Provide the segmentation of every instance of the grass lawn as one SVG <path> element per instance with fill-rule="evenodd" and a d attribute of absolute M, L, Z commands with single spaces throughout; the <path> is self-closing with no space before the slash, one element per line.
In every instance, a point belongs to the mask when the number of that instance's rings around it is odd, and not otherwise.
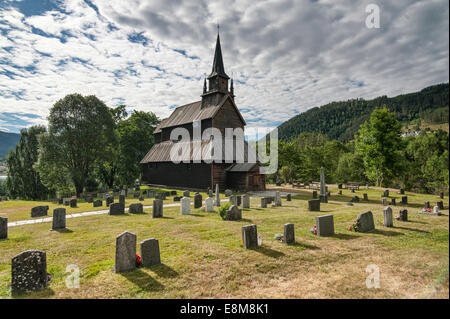
<path fill-rule="evenodd" d="M 298 298 L 449 298 L 448 278 L 449 262 L 449 240 L 448 197 L 444 199 L 445 209 L 442 216 L 430 216 L 417 213 L 426 200 L 434 207 L 439 196 L 408 193 L 408 222 L 394 221 L 394 228 L 382 227 L 381 190 L 359 190 L 355 194 L 343 189 L 343 196 L 335 195 L 338 189 L 330 188 L 332 195 L 328 204 L 321 204 L 321 212 L 307 212 L 307 200 L 312 198 L 310 191 L 300 191 L 291 202 L 283 201 L 283 206 L 260 209 L 260 198 L 251 199 L 252 209 L 243 209 L 243 221 L 224 221 L 215 213 L 206 213 L 201 210 L 193 210 L 190 216 L 180 215 L 178 207 L 164 208 L 164 219 L 151 219 L 151 210 L 147 209 L 144 214 L 116 216 L 101 215 L 67 219 L 67 231 L 50 231 L 51 223 L 18 226 L 9 228 L 9 238 L 0 242 L 0 298 L 10 298 L 11 258 L 26 249 L 39 249 L 47 252 L 47 266 L 52 278 L 47 289 L 20 297 L 25 298 Z M 116 236 L 126 230 L 137 234 L 138 243 L 147 238 L 159 238 L 162 264 L 148 268 L 139 268 L 132 272 L 117 274 L 113 272 Z M 6 216 L 11 221 L 30 218 L 30 208 L 42 203 L 19 201 L 0 202 L 0 216 Z M 331 237 L 317 237 L 309 232 L 317 215 L 334 214 L 336 236 Z M 246 250 L 241 247 L 241 226 L 255 223 L 263 240 L 262 246 L 254 250 Z M 353 233 L 345 229 L 356 220 L 357 214 L 368 210 L 374 213 L 376 231 L 369 233 Z M 282 234 L 284 223 L 295 223 L 296 245 L 288 246 L 274 239 L 274 234 Z M 66 289 L 65 281 L 69 274 L 65 272 L 67 265 L 76 264 L 81 272 L 80 289 Z M 366 284 L 366 266 L 376 264 L 380 271 L 380 288 L 367 289 Z M 348 207 L 344 204 L 356 194 L 361 198 L 363 193 L 367 193 L 371 202 L 361 202 Z M 92 204 L 80 203 L 77 209 L 66 208 L 68 213 L 94 210 Z M 401 196 L 392 190 L 390 195 L 397 198 L 397 206 L 393 207 L 395 217 L 399 214 Z M 146 199 L 143 205 L 151 205 L 153 199 Z M 174 203 L 171 195 L 164 203 Z M 127 199 L 127 205 L 138 200 Z M 49 213 L 56 206 L 51 203 Z"/>

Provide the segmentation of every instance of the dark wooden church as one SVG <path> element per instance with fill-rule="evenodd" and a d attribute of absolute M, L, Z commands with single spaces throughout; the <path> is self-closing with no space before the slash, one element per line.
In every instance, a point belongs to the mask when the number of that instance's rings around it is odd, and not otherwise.
<path fill-rule="evenodd" d="M 174 128 L 181 127 L 188 130 L 192 143 L 194 127 L 200 125 L 202 134 L 207 128 L 217 128 L 225 137 L 225 128 L 243 128 L 246 124 L 234 101 L 233 79 L 229 85 L 230 77 L 225 73 L 220 42 L 220 38 L 218 33 L 212 70 L 208 78 L 208 87 L 205 79 L 201 100 L 178 107 L 173 112 L 169 117 L 162 120 L 154 132 L 155 143 L 141 162 L 143 173 L 143 182 L 152 185 L 181 188 L 200 189 L 214 188 L 217 183 L 222 190 L 227 188 L 235 190 L 265 190 L 265 175 L 259 172 L 260 163 L 256 161 L 248 161 L 248 146 L 246 142 L 243 156 L 246 160 L 237 162 L 235 153 L 232 160 L 225 163 L 225 155 L 222 155 L 222 160 L 192 162 L 197 155 L 193 149 L 189 151 L 189 163 L 181 162 L 177 164 L 172 161 L 170 156 L 172 147 L 178 142 L 170 139 L 171 132 Z M 210 151 L 207 141 L 201 141 L 201 158 Z"/>

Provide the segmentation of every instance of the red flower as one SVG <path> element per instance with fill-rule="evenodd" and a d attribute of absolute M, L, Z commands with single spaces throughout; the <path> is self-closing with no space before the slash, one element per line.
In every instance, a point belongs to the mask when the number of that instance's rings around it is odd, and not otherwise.
<path fill-rule="evenodd" d="M 140 266 L 142 262 L 141 258 L 137 253 L 136 256 L 136 267 L 139 267 Z"/>

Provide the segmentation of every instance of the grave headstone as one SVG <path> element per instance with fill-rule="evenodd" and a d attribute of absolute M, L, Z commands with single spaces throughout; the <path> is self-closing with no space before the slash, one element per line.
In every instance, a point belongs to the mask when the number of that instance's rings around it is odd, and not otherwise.
<path fill-rule="evenodd" d="M 241 206 L 242 202 L 242 196 L 238 195 L 236 197 L 237 202 L 237 206 Z"/>
<path fill-rule="evenodd" d="M 443 199 L 444 197 L 444 192 L 440 192 L 439 197 L 440 195 L 440 199 Z"/>
<path fill-rule="evenodd" d="M 136 214 L 142 214 L 143 212 L 143 205 L 140 203 L 132 203 L 134 204 L 130 204 L 129 209 L 129 213 Z"/>
<path fill-rule="evenodd" d="M 437 205 L 440 210 L 443 210 L 444 209 L 444 205 L 443 201 L 439 201 L 438 200 Z"/>
<path fill-rule="evenodd" d="M 48 213 L 49 206 L 36 206 L 31 209 L 31 217 L 36 217 L 47 216 L 47 211 Z"/>
<path fill-rule="evenodd" d="M 173 196 L 177 195 L 177 191 L 172 191 L 171 190 L 170 195 Z"/>
<path fill-rule="evenodd" d="M 156 239 L 146 239 L 140 243 L 142 266 L 147 267 L 153 266 L 154 265 L 161 264 L 159 245 L 159 241 Z"/>
<path fill-rule="evenodd" d="M 190 192 L 188 191 L 184 191 L 183 193 L 183 197 L 190 197 Z"/>
<path fill-rule="evenodd" d="M 406 205 L 408 203 L 407 196 L 402 196 L 401 201 L 403 205 Z"/>
<path fill-rule="evenodd" d="M 225 220 L 241 220 L 242 218 L 242 210 L 237 207 L 238 206 L 232 205 L 226 213 L 226 217 Z"/>
<path fill-rule="evenodd" d="M 114 198 L 112 196 L 108 196 L 107 198 L 106 196 L 106 206 L 109 207 L 113 202 L 114 204 Z"/>
<path fill-rule="evenodd" d="M 28 250 L 19 254 L 12 258 L 11 269 L 11 294 L 14 296 L 25 292 L 42 290 L 47 286 L 47 273 L 46 254 L 44 251 L 34 250 Z"/>
<path fill-rule="evenodd" d="M 339 185 L 338 183 L 338 189 L 342 189 L 343 185 L 341 182 Z"/>
<path fill-rule="evenodd" d="M 253 225 L 249 225 L 245 226 L 242 227 L 242 237 L 243 247 L 247 249 L 256 248 L 258 247 L 257 228 L 257 227 L 254 223 Z"/>
<path fill-rule="evenodd" d="M 64 198 L 63 201 L 63 205 L 67 206 L 71 206 L 70 205 L 71 198 Z"/>
<path fill-rule="evenodd" d="M 125 195 L 121 195 L 123 194 L 119 195 L 119 203 L 125 206 L 125 202 L 126 198 Z"/>
<path fill-rule="evenodd" d="M 399 220 L 403 221 L 407 221 L 408 219 L 408 214 L 407 209 L 401 209 L 399 213 L 399 218 L 400 216 Z"/>
<path fill-rule="evenodd" d="M 388 205 L 387 200 L 387 198 L 382 198 L 382 204 L 383 206 L 387 206 Z"/>
<path fill-rule="evenodd" d="M 194 209 L 196 209 L 202 207 L 202 195 L 201 195 L 198 193 L 197 192 L 194 196 Z"/>
<path fill-rule="evenodd" d="M 388 206 L 389 207 L 385 207 L 383 211 L 384 221 L 384 223 L 383 223 L 385 227 L 393 227 L 393 214 L 392 209 Z"/>
<path fill-rule="evenodd" d="M 181 199 L 181 197 L 179 196 L 174 196 L 173 198 L 174 202 L 179 202 Z"/>
<path fill-rule="evenodd" d="M 121 272 L 134 270 L 136 266 L 136 235 L 130 232 L 126 231 L 118 236 L 117 235 L 116 241 L 116 245 L 115 264 L 114 268 L 116 273 L 120 273 Z"/>
<path fill-rule="evenodd" d="M 225 196 L 228 197 L 232 195 L 232 191 L 228 189 L 226 189 L 225 192 Z"/>
<path fill-rule="evenodd" d="M 320 204 L 322 202 L 318 199 L 314 199 L 312 200 L 308 200 L 308 210 L 311 211 L 320 211 Z"/>
<path fill-rule="evenodd" d="M 288 223 L 284 225 L 284 242 L 289 245 L 295 243 L 295 235 L 294 224 L 290 223 Z"/>
<path fill-rule="evenodd" d="M 66 209 L 64 208 L 57 208 L 53 210 L 52 227 L 53 230 L 61 229 L 65 229 L 66 227 Z"/>
<path fill-rule="evenodd" d="M 375 226 L 372 212 L 371 211 L 367 211 L 367 212 L 362 213 L 357 216 L 357 223 L 359 227 L 359 232 L 367 232 L 371 231 L 375 229 Z"/>
<path fill-rule="evenodd" d="M 102 200 L 100 199 L 96 200 L 93 202 L 93 207 L 101 207 L 102 205 Z"/>
<path fill-rule="evenodd" d="M 436 215 L 441 215 L 440 210 L 439 212 L 439 207 L 438 206 L 434 206 L 433 210 L 433 214 Z"/>
<path fill-rule="evenodd" d="M 352 193 L 355 193 L 355 189 L 353 187 L 351 190 Z"/>
<path fill-rule="evenodd" d="M 291 201 L 291 194 L 290 193 L 286 195 L 286 201 Z"/>
<path fill-rule="evenodd" d="M 206 197 L 205 204 L 205 211 L 208 212 L 214 212 L 214 205 L 213 207 L 214 202 L 213 197 L 208 197 L 207 199 Z"/>
<path fill-rule="evenodd" d="M 0 239 L 6 239 L 8 236 L 8 218 L 0 217 Z"/>
<path fill-rule="evenodd" d="M 140 196 L 140 192 L 136 192 L 133 194 L 133 198 L 138 199 Z"/>
<path fill-rule="evenodd" d="M 155 199 L 154 201 L 153 199 L 152 213 L 152 217 L 154 218 L 158 218 L 163 217 L 163 201 L 159 199 Z"/>
<path fill-rule="evenodd" d="M 368 194 L 366 193 L 363 194 L 363 199 L 364 201 L 368 201 Z"/>
<path fill-rule="evenodd" d="M 142 196 L 140 196 L 139 199 L 139 201 L 144 201 L 144 197 Z"/>
<path fill-rule="evenodd" d="M 351 202 L 356 203 L 358 203 L 360 200 L 358 196 L 353 196 L 353 199 L 352 197 Z"/>
<path fill-rule="evenodd" d="M 153 191 L 148 191 L 147 194 L 147 198 L 154 198 L 155 196 L 155 192 Z"/>
<path fill-rule="evenodd" d="M 338 195 L 342 195 L 342 190 L 339 190 L 338 193 Z"/>
<path fill-rule="evenodd" d="M 317 216 L 316 219 L 317 235 L 320 236 L 330 236 L 334 235 L 334 222 L 333 215 L 325 215 L 323 216 Z"/>
<path fill-rule="evenodd" d="M 70 200 L 70 207 L 72 208 L 76 208 L 77 206 L 77 199 L 73 198 Z"/>
<path fill-rule="evenodd" d="M 250 207 L 250 196 L 248 195 L 243 195 L 242 200 L 243 203 L 242 204 L 243 208 L 245 208 L 249 209 Z"/>
<path fill-rule="evenodd" d="M 396 206 L 396 199 L 395 198 L 391 198 L 391 204 L 392 206 Z"/>
<path fill-rule="evenodd" d="M 91 196 L 87 197 L 87 203 L 93 203 L 93 198 L 94 197 Z"/>
<path fill-rule="evenodd" d="M 212 190 L 210 188 L 208 191 L 208 197 L 213 197 L 213 195 L 214 195 Z"/>
<path fill-rule="evenodd" d="M 181 200 L 180 213 L 183 215 L 189 215 L 190 213 L 190 198 L 188 197 L 183 197 Z"/>
<path fill-rule="evenodd" d="M 280 192 L 278 191 L 276 191 L 275 196 L 275 206 L 282 206 L 281 197 Z"/>
<path fill-rule="evenodd" d="M 233 195 L 229 196 L 229 201 L 230 205 L 234 205 L 237 206 L 237 197 L 236 195 Z"/>
<path fill-rule="evenodd" d="M 261 208 L 266 208 L 267 206 L 266 198 L 265 197 L 261 197 L 261 205 L 260 203 Z"/>
<path fill-rule="evenodd" d="M 313 191 L 312 193 L 313 197 L 313 199 L 317 199 L 317 191 Z"/>
<path fill-rule="evenodd" d="M 430 207 L 430 202 L 428 201 L 426 201 L 424 207 L 425 205 L 425 209 L 429 209 Z"/>
<path fill-rule="evenodd" d="M 399 193 L 402 195 L 404 195 L 405 192 L 403 188 L 400 188 Z"/>
<path fill-rule="evenodd" d="M 58 201 L 59 206 L 60 205 L 63 204 L 63 198 L 59 198 Z"/>
<path fill-rule="evenodd" d="M 111 203 L 109 207 L 109 215 L 120 215 L 125 214 L 125 206 L 119 203 Z"/>
<path fill-rule="evenodd" d="M 383 197 L 389 197 L 389 190 L 384 190 Z"/>
<path fill-rule="evenodd" d="M 216 184 L 215 199 L 215 206 L 220 207 L 220 197 L 219 188 L 219 184 Z"/>

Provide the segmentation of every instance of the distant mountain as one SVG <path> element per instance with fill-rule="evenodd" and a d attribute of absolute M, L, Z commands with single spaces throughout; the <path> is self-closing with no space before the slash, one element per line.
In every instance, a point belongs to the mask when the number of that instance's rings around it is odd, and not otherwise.
<path fill-rule="evenodd" d="M 6 156 L 9 152 L 10 148 L 14 148 L 17 143 L 18 143 L 20 138 L 20 134 L 12 133 L 11 133 L 0 131 L 0 158 L 5 158 Z"/>
<path fill-rule="evenodd" d="M 406 124 L 418 119 L 431 119 L 436 123 L 448 123 L 449 93 L 449 82 L 428 87 L 418 92 L 401 95 L 390 98 L 383 96 L 370 100 L 358 99 L 354 99 L 346 101 L 334 102 L 318 107 L 313 108 L 292 118 L 278 126 L 278 135 L 281 140 L 288 141 L 296 137 L 303 132 L 308 132 L 321 133 L 325 135 L 330 139 L 336 139 L 347 141 L 352 139 L 362 123 L 369 119 L 371 112 L 376 108 L 385 105 L 390 110 L 396 113 L 396 119 Z"/>

